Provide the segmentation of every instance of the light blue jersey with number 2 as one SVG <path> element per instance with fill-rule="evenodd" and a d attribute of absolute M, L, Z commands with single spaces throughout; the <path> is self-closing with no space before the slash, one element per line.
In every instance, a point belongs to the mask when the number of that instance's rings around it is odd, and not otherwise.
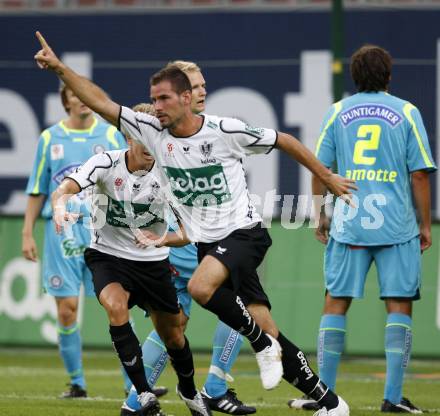
<path fill-rule="evenodd" d="M 358 207 L 350 208 L 339 200 L 335 207 L 330 234 L 336 241 L 347 244 L 367 246 L 397 244 L 407 242 L 419 234 L 412 198 L 410 173 L 418 170 L 435 171 L 436 167 L 432 157 L 426 132 L 421 116 L 417 108 L 410 103 L 384 92 L 377 93 L 359 93 L 334 104 L 330 109 L 324 121 L 317 145 L 316 155 L 321 162 L 328 167 L 333 167 L 336 162 L 339 175 L 356 180 L 358 190 L 353 192 Z"/>

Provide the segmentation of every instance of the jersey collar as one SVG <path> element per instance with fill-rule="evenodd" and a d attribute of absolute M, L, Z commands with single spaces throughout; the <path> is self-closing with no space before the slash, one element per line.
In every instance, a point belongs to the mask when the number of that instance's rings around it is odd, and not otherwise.
<path fill-rule="evenodd" d="M 85 133 L 91 135 L 92 135 L 94 130 L 96 127 L 98 123 L 97 117 L 93 117 L 93 122 L 91 126 L 87 129 L 71 129 L 66 126 L 64 122 L 64 120 L 60 121 L 59 125 L 68 136 L 71 133 Z"/>

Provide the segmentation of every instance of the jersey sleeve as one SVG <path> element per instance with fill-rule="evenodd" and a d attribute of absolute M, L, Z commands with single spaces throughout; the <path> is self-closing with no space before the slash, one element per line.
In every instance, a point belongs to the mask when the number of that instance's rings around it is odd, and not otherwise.
<path fill-rule="evenodd" d="M 26 193 L 30 195 L 49 194 L 50 176 L 51 178 L 50 165 L 50 148 L 51 134 L 49 130 L 45 130 L 41 135 L 38 142 L 37 150 L 31 174 L 27 182 Z"/>
<path fill-rule="evenodd" d="M 437 168 L 434 162 L 431 151 L 425 127 L 419 110 L 412 104 L 409 103 L 404 106 L 404 113 L 410 125 L 409 133 L 407 139 L 407 165 L 409 172 L 413 172 L 419 170 L 435 171 Z"/>
<path fill-rule="evenodd" d="M 336 159 L 336 150 L 334 130 L 334 123 L 338 114 L 343 106 L 339 103 L 335 103 L 329 110 L 326 115 L 322 124 L 320 136 L 319 136 L 316 148 L 315 155 L 321 163 L 330 168 L 334 163 Z"/>
<path fill-rule="evenodd" d="M 269 153 L 274 147 L 276 145 L 278 134 L 276 130 L 251 126 L 237 119 L 225 118 L 220 121 L 220 128 L 224 136 L 229 143 L 231 150 L 239 157 L 246 155 Z"/>
<path fill-rule="evenodd" d="M 135 112 L 129 108 L 122 106 L 121 108 L 119 120 L 120 130 L 126 137 L 137 141 L 144 145 L 151 154 L 155 157 L 154 145 L 162 129 L 158 120 L 158 119 L 148 114 L 140 112 Z"/>
<path fill-rule="evenodd" d="M 107 140 L 109 143 L 109 150 L 118 150 L 127 148 L 127 143 L 125 138 L 114 126 L 110 126 L 107 128 L 106 135 Z"/>
<path fill-rule="evenodd" d="M 88 160 L 80 167 L 73 173 L 68 176 L 68 178 L 72 179 L 79 185 L 81 189 L 85 189 L 93 185 L 102 180 L 112 166 L 113 162 L 110 156 L 107 152 L 97 154 L 92 157 Z"/>

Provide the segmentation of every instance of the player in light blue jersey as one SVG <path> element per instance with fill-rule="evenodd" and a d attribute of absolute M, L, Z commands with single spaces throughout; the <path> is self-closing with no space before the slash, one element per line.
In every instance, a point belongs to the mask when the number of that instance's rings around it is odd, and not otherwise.
<path fill-rule="evenodd" d="M 227 387 L 227 382 L 232 380 L 229 373 L 239 353 L 244 338 L 236 331 L 219 320 L 214 336 L 213 352 L 208 375 L 202 393 L 212 410 L 238 415 L 251 414 L 256 412 L 256 408 L 245 404 L 238 399 L 235 392 Z M 184 313 L 185 318 L 181 326 L 186 327 L 190 315 L 192 300 L 187 288 L 189 280 L 198 265 L 197 256 L 197 249 L 192 243 L 183 247 L 170 249 L 170 262 L 173 268 L 174 281 L 180 305 Z M 168 358 L 165 347 L 156 331 L 152 331 L 147 337 L 142 347 L 145 367 L 149 384 L 153 387 L 165 368 Z M 194 62 L 176 61 L 174 64 L 187 74 L 192 86 L 192 108 L 194 112 L 199 113 L 205 110 L 206 87 L 204 79 L 200 69 Z M 121 416 L 127 416 L 134 415 L 140 404 L 136 400 L 136 392 L 132 389 L 126 401 L 121 408 Z M 163 392 L 164 387 L 156 387 L 157 391 Z M 142 107 L 138 107 L 135 111 L 145 111 Z"/>
<path fill-rule="evenodd" d="M 388 316 L 385 328 L 385 349 L 387 366 L 384 399 L 381 408 L 382 412 L 421 413 L 410 401 L 402 396 L 403 377 L 410 358 L 412 333 L 411 328 L 412 301 L 420 298 L 421 272 L 421 253 L 431 246 L 431 230 L 429 173 L 436 170 L 424 125 L 419 110 L 412 104 L 387 93 L 391 72 L 391 56 L 380 47 L 367 45 L 355 52 L 351 60 L 351 74 L 359 92 L 333 105 L 327 114 L 317 145 L 316 155 L 321 162 L 330 168 L 336 163 L 340 174 L 355 180 L 358 188 L 354 193 L 353 207 L 342 207 L 338 200 L 335 207 L 328 238 L 328 224 L 322 205 L 316 236 L 322 242 L 327 244 L 324 263 L 326 290 L 324 313 L 321 320 L 318 341 L 318 362 L 321 379 L 334 390 L 339 359 L 344 347 L 346 327 L 346 314 L 353 298 L 362 298 L 366 276 L 373 261 L 376 265 L 380 289 L 380 297 L 384 300 Z M 313 177 L 313 195 L 323 195 L 326 189 Z M 299 407 L 300 402 L 290 401 L 291 407 Z M 416 209 L 420 219 L 419 225 L 416 219 Z"/>
<path fill-rule="evenodd" d="M 80 285 L 84 284 L 86 296 L 94 296 L 91 274 L 84 262 L 83 254 L 90 241 L 90 231 L 80 223 L 73 225 L 69 233 L 57 235 L 52 219 L 52 209 L 47 196 L 53 192 L 65 177 L 74 171 L 93 155 L 104 151 L 125 148 L 126 144 L 124 137 L 112 126 L 96 118 L 91 110 L 80 101 L 69 88 L 62 87 L 60 92 L 62 103 L 68 115 L 67 119 L 63 120 L 43 131 L 40 137 L 33 169 L 26 190 L 29 197 L 24 220 L 22 250 L 24 257 L 37 262 L 37 247 L 32 233 L 37 217 L 41 214 L 46 221 L 43 264 L 43 285 L 46 292 L 55 297 L 57 312 L 59 350 L 70 379 L 70 388 L 60 397 L 67 398 L 86 397 L 86 385 L 83 373 L 81 353 L 81 340 L 77 319 Z M 79 198 L 77 208 L 83 216 L 88 214 L 85 204 Z"/>

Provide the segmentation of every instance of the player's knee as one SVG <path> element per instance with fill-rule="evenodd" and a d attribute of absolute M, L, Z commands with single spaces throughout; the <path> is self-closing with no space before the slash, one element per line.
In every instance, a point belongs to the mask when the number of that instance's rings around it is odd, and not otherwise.
<path fill-rule="evenodd" d="M 77 314 L 77 309 L 71 305 L 69 304 L 60 304 L 58 310 L 58 319 L 61 325 L 65 326 L 69 326 L 75 323 L 76 322 Z"/>
<path fill-rule="evenodd" d="M 128 318 L 128 306 L 126 300 L 121 298 L 116 298 L 112 299 L 107 299 L 107 300 L 104 306 L 108 314 L 111 324 L 118 325 L 122 322 L 123 323 L 127 322 Z"/>
<path fill-rule="evenodd" d="M 167 325 L 163 325 L 156 328 L 157 332 L 162 340 L 166 347 L 175 350 L 181 349 L 185 344 L 185 337 L 183 334 L 182 326 L 178 325 L 175 326 L 168 323 Z"/>
<path fill-rule="evenodd" d="M 168 331 L 167 333 L 163 334 L 163 341 L 166 347 L 172 349 L 180 349 L 184 347 L 185 343 L 185 341 L 183 333 L 181 330 L 176 328 L 176 330 L 172 331 Z"/>
<path fill-rule="evenodd" d="M 188 291 L 193 299 L 198 303 L 202 305 L 206 304 L 209 300 L 211 296 L 209 289 L 199 282 L 195 281 L 191 279 L 188 284 L 188 288 L 187 286 Z"/>

